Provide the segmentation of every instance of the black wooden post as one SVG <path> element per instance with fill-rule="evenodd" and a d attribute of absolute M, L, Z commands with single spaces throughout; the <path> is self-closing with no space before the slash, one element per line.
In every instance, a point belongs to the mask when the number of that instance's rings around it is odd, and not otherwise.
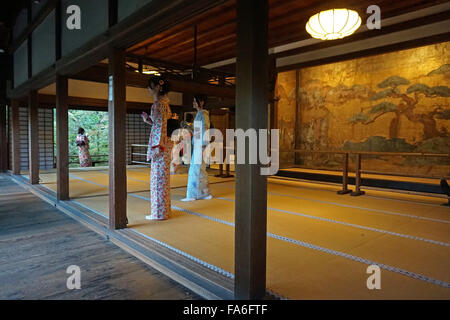
<path fill-rule="evenodd" d="M 343 185 L 342 190 L 337 191 L 337 194 L 341 194 L 339 195 L 350 193 L 353 191 L 349 189 L 348 188 L 348 171 L 349 157 L 349 153 L 345 153 L 344 155 L 343 174 Z"/>
<path fill-rule="evenodd" d="M 11 135 L 12 151 L 12 170 L 14 175 L 20 175 L 21 168 L 20 149 L 20 136 L 19 113 L 19 100 L 11 100 L 10 116 L 11 118 L 11 129 L 12 137 Z"/>
<path fill-rule="evenodd" d="M 69 154 L 68 145 L 68 78 L 57 75 L 56 80 L 56 136 L 57 158 L 57 200 L 69 200 L 69 163 L 68 152 Z"/>
<path fill-rule="evenodd" d="M 260 174 L 261 164 L 236 164 L 235 249 L 235 299 L 261 299 L 265 296 L 266 282 L 266 241 L 267 225 L 267 177 Z M 259 129 L 267 129 L 268 117 L 268 0 L 237 0 L 237 65 L 236 100 L 236 128 L 246 130 L 250 128 Z M 245 150 L 247 163 L 249 150 L 248 145 Z"/>
<path fill-rule="evenodd" d="M 361 182 L 361 154 L 359 153 L 356 154 L 356 158 L 355 181 L 355 191 L 354 191 L 349 195 L 354 196 L 358 196 L 363 195 L 366 193 L 364 191 L 360 190 Z"/>
<path fill-rule="evenodd" d="M 123 50 L 115 49 L 111 49 L 109 59 L 109 103 L 108 107 L 109 121 L 109 225 L 111 230 L 125 228 L 127 219 L 126 212 L 127 204 L 126 157 L 126 86 L 125 53 Z"/>
<path fill-rule="evenodd" d="M 6 104 L 0 103 L 0 172 L 6 171 L 8 169 L 7 160 L 7 154 L 8 150 L 7 145 L 7 139 L 6 128 L 7 124 L 6 115 L 6 108 L 7 108 Z"/>
<path fill-rule="evenodd" d="M 37 91 L 33 90 L 29 92 L 28 101 L 28 130 L 29 152 L 29 180 L 31 184 L 39 184 L 39 137 L 38 114 L 38 95 Z"/>

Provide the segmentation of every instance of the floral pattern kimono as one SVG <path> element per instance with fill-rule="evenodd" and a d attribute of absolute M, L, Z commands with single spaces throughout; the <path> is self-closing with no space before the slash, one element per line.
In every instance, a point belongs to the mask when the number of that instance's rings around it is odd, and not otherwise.
<path fill-rule="evenodd" d="M 204 110 L 198 111 L 194 120 L 193 152 L 188 174 L 188 182 L 186 199 L 202 199 L 210 196 L 210 193 L 208 179 L 208 175 L 206 169 L 206 164 L 203 159 L 203 147 L 207 145 L 209 140 L 204 133 L 210 128 L 210 123 L 208 111 Z M 201 124 L 201 128 L 197 128 L 197 124 Z"/>
<path fill-rule="evenodd" d="M 79 142 L 84 142 L 84 145 L 80 146 L 77 147 L 79 152 L 79 157 L 80 167 L 90 167 L 92 166 L 92 162 L 91 157 L 89 151 L 89 139 L 84 135 L 78 134 L 76 140 L 77 144 Z"/>
<path fill-rule="evenodd" d="M 152 125 L 149 139 L 147 155 L 147 161 L 151 161 L 150 193 L 151 205 L 151 214 L 146 218 L 152 220 L 163 220 L 168 218 L 171 212 L 170 189 L 170 169 L 172 146 L 172 142 L 167 135 L 167 121 L 171 116 L 169 101 L 167 97 L 161 97 L 152 105 L 148 123 Z"/>

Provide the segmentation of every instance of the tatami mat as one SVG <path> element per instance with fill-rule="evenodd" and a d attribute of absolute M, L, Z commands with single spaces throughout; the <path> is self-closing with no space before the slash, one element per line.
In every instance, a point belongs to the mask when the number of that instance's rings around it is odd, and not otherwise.
<path fill-rule="evenodd" d="M 442 199 L 380 191 L 368 190 L 366 195 L 358 197 L 336 195 L 339 186 L 277 179 L 269 179 L 268 190 L 268 228 L 267 285 L 269 289 L 283 296 L 293 299 L 450 299 L 450 208 L 441 206 Z M 186 172 L 171 176 L 172 215 L 170 219 L 158 222 L 145 220 L 145 215 L 149 214 L 149 168 L 134 167 L 127 170 L 128 190 L 127 212 L 129 221 L 129 227 L 151 238 L 162 242 L 204 262 L 230 273 L 234 273 L 234 183 L 232 179 L 224 179 L 210 176 L 213 199 L 190 202 L 178 201 L 185 196 L 187 176 Z M 108 217 L 108 176 L 106 168 L 100 170 L 70 171 L 70 192 L 72 200 L 104 216 Z M 366 267 L 373 262 L 384 265 L 381 272 L 382 290 L 368 290 L 366 284 L 367 278 Z M 40 176 L 44 186 L 56 191 L 56 174 L 43 172 Z"/>

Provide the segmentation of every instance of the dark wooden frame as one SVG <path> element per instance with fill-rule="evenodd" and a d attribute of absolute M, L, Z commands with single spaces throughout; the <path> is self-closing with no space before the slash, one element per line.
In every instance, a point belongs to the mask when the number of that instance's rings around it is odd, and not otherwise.
<path fill-rule="evenodd" d="M 125 228 L 127 224 L 127 187 L 126 164 L 126 83 L 125 60 L 125 54 L 124 50 L 112 48 L 109 57 L 109 104 L 108 108 L 109 120 L 109 225 L 112 230 Z"/>
<path fill-rule="evenodd" d="M 38 115 L 38 94 L 36 90 L 32 90 L 29 94 L 28 101 L 28 130 L 29 152 L 29 180 L 31 184 L 39 184 L 39 138 Z"/>
<path fill-rule="evenodd" d="M 7 106 L 4 104 L 0 104 L 0 172 L 5 172 L 8 168 L 8 159 L 7 154 L 8 156 L 7 134 L 6 128 L 7 126 L 7 119 L 6 114 Z"/>
<path fill-rule="evenodd" d="M 68 78 L 57 75 L 56 80 L 56 141 L 57 175 L 57 200 L 69 200 L 69 158 L 68 135 Z"/>
<path fill-rule="evenodd" d="M 263 299 L 266 291 L 267 196 L 267 177 L 260 174 L 261 164 L 236 164 L 236 191 L 235 214 L 235 299 Z M 237 74 L 236 97 L 236 128 L 246 130 L 251 128 L 256 129 L 267 129 L 268 121 L 268 37 L 268 0 L 237 0 Z M 247 147 L 245 153 L 248 160 L 249 147 Z"/>
<path fill-rule="evenodd" d="M 12 100 L 11 103 L 10 114 L 11 120 L 10 122 L 11 126 L 11 130 L 12 136 L 11 134 L 12 154 L 12 164 L 11 164 L 13 175 L 19 175 L 21 170 L 20 147 L 20 138 L 19 109 L 20 105 L 18 100 Z"/>

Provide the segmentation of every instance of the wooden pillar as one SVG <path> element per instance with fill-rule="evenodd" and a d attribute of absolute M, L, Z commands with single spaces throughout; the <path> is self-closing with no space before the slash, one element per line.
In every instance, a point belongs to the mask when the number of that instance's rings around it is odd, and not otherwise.
<path fill-rule="evenodd" d="M 296 76 L 295 97 L 295 129 L 294 134 L 295 140 L 294 145 L 295 149 L 302 149 L 302 136 L 301 134 L 302 130 L 301 125 L 302 127 L 302 115 L 301 108 L 299 91 L 300 83 L 300 72 L 297 68 L 296 72 Z M 300 164 L 302 160 L 302 154 L 300 153 L 294 152 L 294 164 Z"/>
<path fill-rule="evenodd" d="M 68 79 L 57 74 L 56 79 L 56 135 L 57 169 L 57 200 L 69 200 L 69 168 L 68 170 L 69 163 L 68 152 L 69 154 L 68 145 Z"/>
<path fill-rule="evenodd" d="M 230 160 L 228 159 L 226 159 L 225 166 L 225 171 L 224 175 L 222 172 L 222 177 L 225 178 L 233 177 L 232 173 L 231 175 L 230 172 Z M 225 117 L 225 131 L 230 128 L 230 112 L 229 108 L 226 112 Z M 224 134 L 224 145 L 226 146 L 228 142 L 226 139 L 226 134 Z M 225 146 L 224 150 L 225 156 L 226 154 L 226 148 Z"/>
<path fill-rule="evenodd" d="M 109 225 L 111 230 L 125 228 L 127 223 L 126 208 L 127 199 L 126 170 L 126 86 L 125 53 L 123 50 L 115 49 L 111 49 L 109 59 L 109 102 L 108 106 L 109 122 Z"/>
<path fill-rule="evenodd" d="M 4 104 L 0 104 L 0 172 L 2 172 L 7 171 L 8 167 L 7 162 L 8 158 L 7 154 L 8 154 L 7 142 L 6 125 L 7 127 L 6 114 L 6 105 Z"/>
<path fill-rule="evenodd" d="M 29 152 L 29 182 L 32 184 L 39 184 L 39 140 L 38 117 L 38 95 L 37 91 L 33 90 L 29 92 L 28 101 L 28 130 Z"/>
<path fill-rule="evenodd" d="M 265 296 L 266 282 L 266 247 L 267 213 L 267 177 L 260 174 L 261 164 L 257 164 L 236 164 L 235 247 L 235 299 L 261 299 Z M 268 41 L 267 37 L 268 21 L 268 0 L 237 0 L 237 61 L 236 100 L 236 128 L 246 130 L 250 128 L 259 129 L 267 129 L 268 121 Z M 246 162 L 248 162 L 248 145 L 246 151 Z"/>
<path fill-rule="evenodd" d="M 11 119 L 11 129 L 12 137 L 11 135 L 12 151 L 12 170 L 14 175 L 19 175 L 21 170 L 20 147 L 20 135 L 19 112 L 19 100 L 12 100 L 10 109 L 11 113 L 10 115 Z"/>
<path fill-rule="evenodd" d="M 355 179 L 355 191 L 351 192 L 350 196 L 359 196 L 365 194 L 365 192 L 360 190 L 361 182 L 361 155 L 362 154 L 358 153 L 356 155 L 356 160 Z"/>
<path fill-rule="evenodd" d="M 55 6 L 55 55 L 56 61 L 60 60 L 62 56 L 62 15 L 63 17 L 61 6 L 61 1 L 56 1 Z"/>
<path fill-rule="evenodd" d="M 109 23 L 109 27 L 111 27 L 118 23 L 118 0 L 109 0 L 108 3 L 109 19 L 108 17 Z"/>
<path fill-rule="evenodd" d="M 269 73 L 269 90 L 268 94 L 270 113 L 270 117 L 269 121 L 270 125 L 270 129 L 274 129 L 278 127 L 276 123 L 278 119 L 277 120 L 276 113 L 276 95 L 275 95 L 277 76 L 276 63 L 276 59 L 273 55 L 269 57 L 268 69 Z"/>
<path fill-rule="evenodd" d="M 344 155 L 343 172 L 343 185 L 342 190 L 337 191 L 337 194 L 341 194 L 339 195 L 346 194 L 352 192 L 352 190 L 348 189 L 348 170 L 349 158 L 349 154 L 347 151 Z"/>

